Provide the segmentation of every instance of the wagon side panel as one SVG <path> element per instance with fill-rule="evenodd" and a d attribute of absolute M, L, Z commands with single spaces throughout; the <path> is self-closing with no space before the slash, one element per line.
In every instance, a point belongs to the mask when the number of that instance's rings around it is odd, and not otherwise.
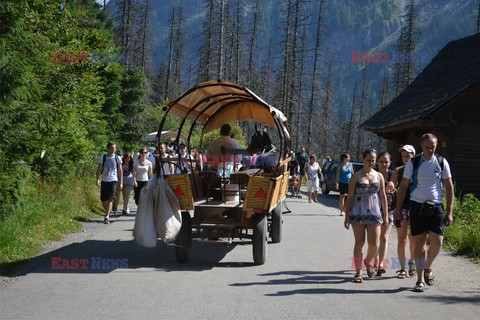
<path fill-rule="evenodd" d="M 190 179 L 189 175 L 183 174 L 178 174 L 176 175 L 170 175 L 165 178 L 167 182 L 177 197 L 179 201 L 181 210 L 194 210 L 194 203 L 191 185 Z"/>

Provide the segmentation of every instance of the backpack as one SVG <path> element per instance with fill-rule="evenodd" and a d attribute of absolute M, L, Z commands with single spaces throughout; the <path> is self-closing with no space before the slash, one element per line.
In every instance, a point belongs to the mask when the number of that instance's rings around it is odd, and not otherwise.
<path fill-rule="evenodd" d="M 115 156 L 115 158 L 117 166 L 115 167 L 116 169 L 116 173 L 118 178 L 118 166 L 120 163 L 118 159 L 119 157 L 118 155 L 114 154 Z M 102 168 L 102 172 L 103 174 L 104 167 L 106 160 L 107 154 L 104 154 L 103 157 Z"/>
<path fill-rule="evenodd" d="M 412 177 L 416 175 L 415 174 L 418 170 L 420 164 L 420 160 L 421 154 L 419 154 L 410 160 L 412 160 L 413 169 L 413 173 Z M 441 156 L 435 153 L 435 155 L 437 159 L 437 161 L 440 166 L 441 172 L 443 172 L 444 168 L 444 157 Z M 410 192 L 413 192 L 412 187 L 414 185 L 410 185 Z M 440 179 L 441 181 L 441 176 Z"/>
<path fill-rule="evenodd" d="M 388 210 L 390 211 L 395 209 L 396 207 L 396 193 L 388 193 L 386 192 L 388 206 Z M 392 174 L 393 174 L 393 170 L 389 169 L 387 169 L 387 179 L 385 182 L 385 187 L 389 181 L 390 182 Z"/>
<path fill-rule="evenodd" d="M 421 154 L 417 154 L 412 160 L 413 168 L 413 172 L 417 171 L 420 163 L 420 160 Z M 435 155 L 437 159 L 437 161 L 440 166 L 441 172 L 443 172 L 444 168 L 444 157 L 441 156 L 435 153 Z"/>

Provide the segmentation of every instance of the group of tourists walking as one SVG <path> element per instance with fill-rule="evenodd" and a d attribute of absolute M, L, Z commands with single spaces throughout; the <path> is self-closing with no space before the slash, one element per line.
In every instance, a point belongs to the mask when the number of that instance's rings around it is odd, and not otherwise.
<path fill-rule="evenodd" d="M 362 269 L 365 268 L 368 277 L 380 276 L 386 272 L 388 262 L 394 259 L 387 259 L 388 240 L 391 229 L 394 224 L 397 231 L 397 260 L 399 268 L 396 277 L 400 279 L 417 276 L 414 291 L 423 292 L 426 285 L 433 286 L 434 278 L 431 267 L 442 245 L 445 227 L 451 225 L 454 196 L 452 177 L 447 160 L 435 153 L 438 141 L 435 135 L 428 133 L 421 137 L 420 142 L 422 153 L 417 156 L 414 146 L 406 144 L 399 149 L 403 165 L 391 170 L 392 158 L 388 152 L 378 152 L 372 148 L 365 150 L 362 157 L 363 168 L 355 172 L 348 153 L 341 154 L 341 160 L 336 169 L 335 185 L 340 194 L 339 201 L 340 216 L 345 216 L 344 225 L 346 229 L 352 228 L 355 241 L 352 262 L 355 269 L 354 282 L 363 283 Z M 290 174 L 295 175 L 299 172 L 300 186 L 304 176 L 307 181 L 308 202 L 317 202 L 318 183 L 320 178 L 321 169 L 314 155 L 309 157 L 302 146 L 295 155 L 290 154 L 293 160 L 289 163 Z M 446 200 L 446 212 L 442 203 L 442 184 L 445 190 Z M 410 254 L 407 260 L 407 241 Z M 367 243 L 367 251 L 364 255 L 364 244 Z M 427 234 L 429 239 L 429 245 L 427 250 Z M 324 163 L 331 160 L 326 157 Z"/>
<path fill-rule="evenodd" d="M 363 168 L 351 174 L 347 192 L 347 201 L 345 206 L 340 202 L 340 211 L 345 213 L 344 227 L 348 229 L 352 227 L 355 241 L 352 261 L 356 271 L 354 282 L 363 283 L 362 268 L 366 268 L 368 277 L 380 276 L 387 271 L 385 266 L 388 243 L 388 237 L 391 227 L 395 223 L 398 235 L 397 253 L 401 268 L 397 272 L 397 278 L 405 279 L 407 275 L 406 267 L 407 263 L 406 252 L 408 225 L 410 225 L 410 254 L 408 275 L 412 276 L 417 275 L 414 291 L 423 292 L 426 285 L 434 285 L 434 277 L 431 267 L 442 245 L 445 227 L 451 225 L 454 195 L 452 177 L 447 160 L 435 153 L 438 140 L 435 135 L 429 133 L 422 136 L 420 141 L 422 153 L 416 156 L 414 147 L 408 144 L 399 149 L 404 165 L 392 171 L 388 169 L 392 159 L 387 152 L 377 153 L 376 149 L 367 149 L 363 154 Z M 442 184 L 445 189 L 447 207 L 445 212 L 442 202 Z M 367 251 L 364 260 L 364 245 L 367 241 Z M 429 238 L 429 246 L 426 250 L 427 234 Z M 378 164 L 377 171 L 373 168 Z"/>
<path fill-rule="evenodd" d="M 308 155 L 305 151 L 305 147 L 300 147 L 298 153 L 288 152 L 292 160 L 288 164 L 290 174 L 292 177 L 291 183 L 301 186 L 303 183 L 303 179 L 305 178 L 307 189 L 308 202 L 317 202 L 318 192 L 320 184 L 321 167 L 317 162 L 317 157 L 314 155 Z"/>
<path fill-rule="evenodd" d="M 344 225 L 346 229 L 352 228 L 355 240 L 352 261 L 355 269 L 354 282 L 363 283 L 362 269 L 365 268 L 369 278 L 384 274 L 387 268 L 386 261 L 389 235 L 392 225 L 396 226 L 398 238 L 397 251 L 400 267 L 396 277 L 404 280 L 407 276 L 407 264 L 409 276 L 418 275 L 414 291 L 423 292 L 426 284 L 430 286 L 434 284 L 432 265 L 442 245 L 445 227 L 451 225 L 454 195 L 452 177 L 447 160 L 435 153 L 438 141 L 435 135 L 428 133 L 421 137 L 420 142 L 422 153 L 417 156 L 413 145 L 405 145 L 399 149 L 403 164 L 394 170 L 390 169 L 392 159 L 388 152 L 378 152 L 371 148 L 364 151 L 362 159 L 363 167 L 355 173 L 347 153 L 341 154 L 341 161 L 336 170 L 336 186 L 340 193 L 339 204 L 340 215 L 345 216 Z M 107 145 L 108 153 L 98 158 L 97 177 L 96 184 L 101 187 L 100 197 L 105 210 L 104 222 L 109 223 L 110 213 L 117 208 L 121 193 L 123 193 L 123 214 L 129 214 L 128 201 L 133 189 L 135 204 L 139 202 L 142 187 L 146 184 L 155 171 L 155 154 L 150 153 L 147 148 L 141 148 L 137 154 L 127 153 L 121 157 L 116 154 L 116 144 L 110 140 Z M 308 201 L 316 202 L 322 170 L 315 155 L 307 155 L 305 148 L 301 147 L 297 153 L 290 152 L 291 161 L 288 165 L 291 175 L 298 174 L 299 186 L 306 178 Z M 172 161 L 161 161 L 161 174 L 190 173 L 195 167 L 194 157 L 187 152 L 184 144 L 179 145 L 179 154 L 168 155 L 166 144 L 161 144 L 157 156 L 163 159 L 175 157 L 190 161 L 180 161 L 175 168 Z M 442 203 L 442 184 L 446 195 L 446 212 Z M 407 238 L 409 243 L 410 256 L 407 261 Z M 364 259 L 364 246 L 367 242 L 367 250 Z M 427 234 L 429 239 L 429 245 L 427 250 Z"/>
<path fill-rule="evenodd" d="M 166 144 L 162 143 L 158 151 L 154 148 L 141 147 L 135 155 L 129 152 L 119 156 L 116 152 L 116 144 L 112 141 L 107 142 L 107 154 L 102 155 L 98 160 L 97 176 L 96 184 L 101 187 L 100 192 L 100 198 L 104 208 L 105 213 L 104 218 L 104 223 L 110 223 L 110 216 L 112 212 L 117 212 L 120 199 L 123 195 L 123 208 L 120 214 L 125 215 L 130 213 L 129 206 L 129 199 L 133 190 L 135 204 L 138 205 L 140 200 L 141 191 L 155 171 L 155 157 L 161 157 L 163 161 L 160 170 L 161 174 L 165 175 L 172 174 L 189 173 L 193 170 L 196 170 L 197 162 L 194 161 L 195 156 L 186 152 L 186 145 L 182 143 L 178 146 L 179 151 L 178 155 L 173 149 L 167 150 Z M 192 162 L 186 161 L 178 161 L 178 158 L 183 159 L 192 159 Z"/>

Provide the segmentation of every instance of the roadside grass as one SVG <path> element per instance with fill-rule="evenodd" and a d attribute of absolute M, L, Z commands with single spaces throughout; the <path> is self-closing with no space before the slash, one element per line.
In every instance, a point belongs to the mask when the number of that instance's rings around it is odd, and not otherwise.
<path fill-rule="evenodd" d="M 37 178 L 31 178 L 25 181 L 27 191 L 14 209 L 0 217 L 0 269 L 3 273 L 14 268 L 24 260 L 34 256 L 42 251 L 42 245 L 48 242 L 61 240 L 64 234 L 72 233 L 80 231 L 82 226 L 81 222 L 98 216 L 102 210 L 99 198 L 99 190 L 94 183 L 93 174 L 85 174 L 81 176 L 70 177 L 61 184 L 41 181 Z"/>
<path fill-rule="evenodd" d="M 467 194 L 461 200 L 456 197 L 453 210 L 453 224 L 446 228 L 444 240 L 445 249 L 446 248 L 457 253 L 473 259 L 478 262 L 480 262 L 480 200 L 471 194 Z"/>

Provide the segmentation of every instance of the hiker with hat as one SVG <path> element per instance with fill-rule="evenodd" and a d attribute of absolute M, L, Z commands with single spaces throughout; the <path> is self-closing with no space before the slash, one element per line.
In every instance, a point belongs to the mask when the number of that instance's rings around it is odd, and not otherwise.
<path fill-rule="evenodd" d="M 400 217 L 405 196 L 411 180 L 410 193 L 410 228 L 411 234 L 415 239 L 415 260 L 417 272 L 417 280 L 413 292 L 423 292 L 426 285 L 431 286 L 435 283 L 431 267 L 440 250 L 443 243 L 443 236 L 446 227 L 452 224 L 453 218 L 454 191 L 450 167 L 446 159 L 435 153 L 438 141 L 438 137 L 428 132 L 421 137 L 421 143 L 422 153 L 409 160 L 405 167 L 402 179 L 397 192 L 397 205 L 394 217 Z M 446 212 L 443 206 L 442 199 L 442 184 L 445 190 L 446 202 Z M 428 249 L 426 249 L 427 233 L 429 237 Z"/>
<path fill-rule="evenodd" d="M 408 188 L 406 189 L 405 198 L 399 216 L 394 216 L 394 224 L 397 230 L 397 237 L 398 241 L 397 246 L 397 252 L 400 262 L 401 269 L 397 271 L 397 278 L 401 279 L 405 279 L 407 274 L 406 267 L 406 256 L 407 234 L 409 244 L 410 256 L 409 263 L 408 261 L 409 268 L 408 272 L 409 276 L 414 276 L 416 272 L 414 261 L 414 238 L 408 232 L 409 219 L 410 193 Z M 397 167 L 394 171 L 391 177 L 391 181 L 393 184 L 395 189 L 397 188 L 403 176 L 405 166 L 409 160 L 416 155 L 415 148 L 411 145 L 407 144 L 400 148 L 399 152 L 401 155 L 403 166 Z"/>

